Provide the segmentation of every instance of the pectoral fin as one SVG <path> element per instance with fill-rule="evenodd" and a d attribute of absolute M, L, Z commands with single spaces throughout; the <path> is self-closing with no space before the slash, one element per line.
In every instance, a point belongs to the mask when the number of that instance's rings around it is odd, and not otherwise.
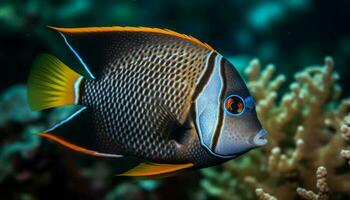
<path fill-rule="evenodd" d="M 159 110 L 158 115 L 158 120 L 160 120 L 162 125 L 161 128 L 160 132 L 167 134 L 170 134 L 170 139 L 175 140 L 177 143 L 182 144 L 186 138 L 186 133 L 191 127 L 186 120 L 185 124 L 180 122 L 179 121 L 175 115 L 175 114 L 171 112 L 169 108 L 165 105 L 164 101 L 163 101 L 159 99 L 158 102 L 158 106 Z M 171 130 L 170 132 L 168 131 Z"/>
<path fill-rule="evenodd" d="M 193 165 L 192 163 L 180 164 L 167 164 L 149 163 L 142 163 L 126 172 L 119 175 L 117 176 L 133 176 L 138 177 L 153 176 L 162 174 L 166 174 L 170 173 L 184 169 L 192 167 Z"/>

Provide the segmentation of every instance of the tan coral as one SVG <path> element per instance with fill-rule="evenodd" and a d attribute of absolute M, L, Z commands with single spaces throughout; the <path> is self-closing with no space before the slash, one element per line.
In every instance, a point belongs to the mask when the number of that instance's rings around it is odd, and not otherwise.
<path fill-rule="evenodd" d="M 343 148 L 343 151 L 342 149 L 340 153 L 342 157 L 348 160 L 348 164 L 350 165 L 350 150 L 344 150 Z"/>
<path fill-rule="evenodd" d="M 307 190 L 303 188 L 299 187 L 296 190 L 298 194 L 299 195 L 305 199 L 310 200 L 328 200 L 328 194 L 329 190 L 327 182 L 327 171 L 325 167 L 322 166 L 318 167 L 316 174 L 317 180 L 317 181 L 316 187 L 318 188 L 318 192 L 317 194 L 310 190 Z"/>
<path fill-rule="evenodd" d="M 304 153 L 304 142 L 301 138 L 296 141 L 296 146 L 292 153 L 290 157 L 289 157 L 285 154 L 281 154 L 281 150 L 280 147 L 274 147 L 271 151 L 268 162 L 268 170 L 271 175 L 280 175 L 280 173 L 284 173 L 289 172 L 296 168 Z"/>
<path fill-rule="evenodd" d="M 344 123 L 341 125 L 340 130 L 341 133 L 343 138 L 350 141 L 350 115 L 348 115 L 348 116 L 344 118 Z"/>
<path fill-rule="evenodd" d="M 340 132 L 341 132 L 343 138 L 346 140 L 350 141 L 350 113 L 348 116 L 344 118 L 344 121 L 340 128 Z M 340 153 L 342 157 L 348 160 L 349 166 L 350 164 L 350 150 L 342 149 Z"/>
<path fill-rule="evenodd" d="M 259 200 L 277 200 L 277 198 L 263 191 L 263 189 L 259 188 L 257 188 L 256 191 L 255 190 L 257 196 Z"/>

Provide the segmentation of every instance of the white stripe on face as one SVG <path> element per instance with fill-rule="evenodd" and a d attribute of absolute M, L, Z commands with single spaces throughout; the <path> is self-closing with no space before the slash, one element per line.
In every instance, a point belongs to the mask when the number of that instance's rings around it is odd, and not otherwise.
<path fill-rule="evenodd" d="M 199 94 L 196 100 L 196 123 L 198 130 L 199 137 L 201 142 L 201 145 L 207 149 L 213 154 L 217 156 L 212 150 L 213 144 L 213 140 L 214 134 L 216 130 L 221 132 L 221 127 L 217 127 L 220 119 L 219 112 L 221 108 L 220 107 L 221 96 L 224 83 L 221 74 L 221 65 L 222 55 L 215 55 L 215 61 L 213 69 L 211 73 L 208 81 Z M 207 65 L 209 63 L 207 59 Z M 209 68 L 211 66 L 206 66 Z M 207 56 L 210 57 L 210 55 Z"/>

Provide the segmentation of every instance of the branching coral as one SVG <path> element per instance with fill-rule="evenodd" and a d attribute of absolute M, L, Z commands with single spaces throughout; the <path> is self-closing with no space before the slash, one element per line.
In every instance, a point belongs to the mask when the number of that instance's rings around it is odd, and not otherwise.
<path fill-rule="evenodd" d="M 257 196 L 259 200 L 277 200 L 277 198 L 263 191 L 263 189 L 259 188 L 257 188 L 256 191 L 255 190 Z"/>
<path fill-rule="evenodd" d="M 318 167 L 316 174 L 317 182 L 316 186 L 318 190 L 318 193 L 316 194 L 312 191 L 309 190 L 309 191 L 303 188 L 298 187 L 296 191 L 297 191 L 298 194 L 305 199 L 310 200 L 326 200 L 329 198 L 328 195 L 329 190 L 327 182 L 327 172 L 326 168 L 321 166 L 322 167 Z"/>
<path fill-rule="evenodd" d="M 345 117 L 344 121 L 340 128 L 341 133 L 343 138 L 346 140 L 350 141 L 350 114 L 346 117 Z M 345 149 L 341 150 L 341 156 L 348 160 L 349 166 L 350 164 L 350 150 L 346 150 Z"/>
<path fill-rule="evenodd" d="M 202 186 L 211 194 L 222 199 L 231 199 L 217 191 L 218 187 L 223 193 L 236 195 L 238 199 L 256 199 L 254 192 L 258 187 L 256 194 L 262 199 L 271 197 L 281 199 L 293 199 L 297 197 L 296 190 L 297 186 L 315 189 L 314 184 L 315 180 L 309 177 L 320 165 L 328 169 L 328 183 L 331 191 L 341 197 L 350 197 L 350 174 L 343 170 L 338 170 L 347 163 L 340 155 L 341 150 L 346 148 L 347 144 L 342 138 L 340 132 L 343 132 L 343 136 L 347 135 L 349 127 L 344 125 L 343 120 L 350 107 L 350 99 L 339 100 L 341 93 L 341 87 L 335 83 L 340 77 L 334 70 L 334 63 L 331 57 L 326 57 L 324 66 L 312 66 L 294 75 L 294 80 L 290 85 L 289 90 L 281 95 L 279 91 L 286 79 L 284 75 L 273 76 L 276 70 L 275 65 L 268 65 L 263 71 L 258 60 L 254 59 L 245 71 L 248 80 L 247 84 L 256 101 L 256 109 L 259 117 L 264 127 L 268 132 L 269 143 L 262 149 L 252 151 L 238 159 L 226 163 L 220 167 L 208 169 L 203 172 L 204 178 Z M 236 183 L 235 188 L 226 183 L 222 185 L 223 174 L 228 174 L 226 179 Z M 350 154 L 348 150 L 343 150 L 342 155 L 350 160 Z M 207 190 L 210 185 L 211 190 Z"/>

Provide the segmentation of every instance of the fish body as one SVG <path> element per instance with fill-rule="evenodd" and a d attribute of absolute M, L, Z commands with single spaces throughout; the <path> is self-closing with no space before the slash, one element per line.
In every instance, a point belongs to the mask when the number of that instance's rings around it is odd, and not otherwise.
<path fill-rule="evenodd" d="M 79 74 L 70 69 L 53 56 L 43 55 L 36 60 L 28 82 L 30 106 L 36 110 L 70 104 L 79 105 L 83 107 L 69 118 L 40 134 L 73 149 L 96 156 L 113 157 L 135 157 L 147 161 L 123 174 L 133 176 L 144 176 L 168 173 L 188 168 L 200 168 L 215 165 L 236 157 L 253 148 L 264 145 L 266 132 L 261 126 L 256 114 L 254 103 L 244 82 L 235 68 L 213 48 L 197 39 L 168 30 L 145 28 L 121 27 L 112 27 L 108 28 L 55 28 L 61 35 L 69 48 L 82 64 Z M 87 125 L 89 132 L 80 134 L 79 124 Z M 41 73 L 54 70 L 43 78 L 39 78 Z M 42 88 L 47 88 L 46 94 Z M 39 97 L 44 101 L 38 102 Z"/>

